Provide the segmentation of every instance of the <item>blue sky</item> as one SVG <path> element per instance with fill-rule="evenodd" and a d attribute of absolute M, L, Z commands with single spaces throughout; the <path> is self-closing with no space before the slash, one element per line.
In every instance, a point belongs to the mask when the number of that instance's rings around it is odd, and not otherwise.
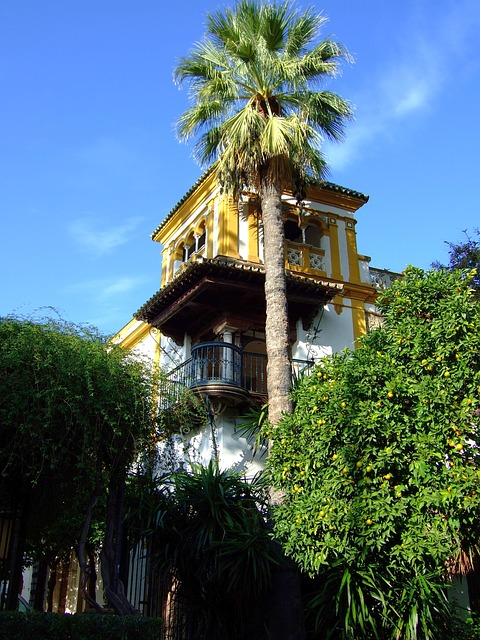
<path fill-rule="evenodd" d="M 187 106 L 187 90 L 179 91 L 171 79 L 175 61 L 202 37 L 205 14 L 228 3 L 211 0 L 168 3 L 156 0 L 17 0 L 0 5 L 0 131 L 1 281 L 0 314 L 49 314 L 52 307 L 66 320 L 95 325 L 108 335 L 123 326 L 160 285 L 160 246 L 150 240 L 151 233 L 201 173 L 188 146 L 176 141 L 173 123 Z M 462 241 L 462 230 L 480 226 L 478 201 L 480 132 L 479 116 L 480 80 L 480 3 L 476 0 L 363 0 L 326 0 L 312 5 L 330 18 L 323 34 L 341 40 L 356 58 L 329 87 L 355 103 L 356 115 L 343 144 L 325 147 L 333 182 L 369 194 L 371 200 L 358 212 L 358 251 L 372 257 L 372 265 L 400 272 L 408 263 L 427 268 L 435 260 L 448 260 L 445 240 Z"/>

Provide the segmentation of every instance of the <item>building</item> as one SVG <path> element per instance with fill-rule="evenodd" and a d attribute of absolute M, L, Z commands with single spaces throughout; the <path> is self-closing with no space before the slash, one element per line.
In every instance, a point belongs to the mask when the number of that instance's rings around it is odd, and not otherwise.
<path fill-rule="evenodd" d="M 157 365 L 168 371 L 170 380 L 198 391 L 207 403 L 211 421 L 210 428 L 178 434 L 179 456 L 206 463 L 215 452 L 221 465 L 251 474 L 258 469 L 259 462 L 252 459 L 251 448 L 238 432 L 238 425 L 248 406 L 266 403 L 265 307 L 262 224 L 256 193 L 243 193 L 237 204 L 225 196 L 214 170 L 203 175 L 170 212 L 152 234 L 152 239 L 162 245 L 161 287 L 135 314 L 133 318 L 115 337 L 124 347 L 149 356 Z M 389 285 L 391 274 L 369 268 L 369 258 L 358 253 L 356 238 L 357 213 L 369 199 L 363 194 L 328 182 L 309 189 L 306 200 L 299 205 L 291 192 L 283 195 L 289 326 L 292 366 L 295 373 L 305 371 L 324 356 L 346 348 L 354 348 L 357 340 L 380 320 L 375 307 L 377 290 Z"/>

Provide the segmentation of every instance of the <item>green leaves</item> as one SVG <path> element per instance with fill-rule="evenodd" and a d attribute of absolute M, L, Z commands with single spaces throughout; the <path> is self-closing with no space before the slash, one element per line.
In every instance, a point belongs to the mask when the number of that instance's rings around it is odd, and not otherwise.
<path fill-rule="evenodd" d="M 214 462 L 205 467 L 199 465 L 190 472 L 182 471 L 160 479 L 150 496 L 143 494 L 142 508 L 133 515 L 133 521 L 138 520 L 138 515 L 149 520 L 145 533 L 152 549 L 152 560 L 166 582 L 174 576 L 177 584 L 176 588 L 189 612 L 189 623 L 200 638 L 243 638 L 250 614 L 260 593 L 269 586 L 272 567 L 276 560 L 265 520 L 266 498 L 266 486 L 257 478 L 250 482 L 229 471 L 220 471 Z"/>
<path fill-rule="evenodd" d="M 295 411 L 279 423 L 267 465 L 273 485 L 286 493 L 285 502 L 275 513 L 275 531 L 280 541 L 305 571 L 314 576 L 336 561 L 360 571 L 374 564 L 382 576 L 388 571 L 392 581 L 403 574 L 415 582 L 415 597 L 394 595 L 405 605 L 404 637 L 415 637 L 412 630 L 421 624 L 424 589 L 419 576 L 435 570 L 440 577 L 464 549 L 478 544 L 480 530 L 475 515 L 480 507 L 480 496 L 477 491 L 479 477 L 478 420 L 480 377 L 480 308 L 471 288 L 471 273 L 425 272 L 410 267 L 378 300 L 385 317 L 384 327 L 366 336 L 357 351 L 341 353 L 323 361 L 313 374 L 301 381 L 294 393 Z"/>
<path fill-rule="evenodd" d="M 156 416 L 153 410 L 153 383 L 150 370 L 139 360 L 134 360 L 118 347 L 110 344 L 94 330 L 48 319 L 36 322 L 14 318 L 4 318 L 0 322 L 0 465 L 2 480 L 14 494 L 29 495 L 35 507 L 29 529 L 30 542 L 37 537 L 45 549 L 53 545 L 55 552 L 72 546 L 77 542 L 89 495 L 98 484 L 106 485 L 109 474 L 125 473 L 140 451 L 147 449 L 156 430 Z M 68 520 L 68 527 L 61 524 Z"/>
<path fill-rule="evenodd" d="M 341 61 L 350 58 L 343 46 L 331 40 L 317 41 L 325 18 L 310 11 L 298 12 L 288 3 L 265 2 L 259 3 L 249 0 L 240 0 L 233 9 L 212 13 L 208 17 L 205 38 L 195 45 L 189 56 L 179 59 L 174 76 L 179 84 L 188 83 L 192 105 L 178 120 L 179 138 L 187 139 L 194 135 L 198 136 L 194 154 L 202 164 L 217 160 L 226 190 L 233 192 L 245 183 L 258 182 L 259 172 L 270 166 L 277 180 L 297 178 L 304 182 L 309 178 L 322 179 L 326 168 L 320 149 L 323 134 L 334 140 L 342 138 L 344 123 L 352 114 L 350 104 L 335 94 L 318 90 L 325 78 L 336 75 Z"/>

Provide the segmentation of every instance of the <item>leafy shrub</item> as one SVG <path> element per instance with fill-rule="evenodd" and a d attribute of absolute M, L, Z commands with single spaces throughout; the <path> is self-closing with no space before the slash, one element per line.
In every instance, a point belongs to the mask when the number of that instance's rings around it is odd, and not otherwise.
<path fill-rule="evenodd" d="M 325 359 L 294 391 L 295 410 L 278 423 L 267 464 L 271 484 L 286 495 L 274 514 L 274 532 L 286 551 L 311 578 L 327 573 L 328 581 L 321 587 L 316 604 L 322 615 L 315 614 L 322 625 L 326 609 L 334 630 L 341 626 L 348 638 L 378 637 L 380 632 L 388 637 L 407 639 L 440 638 L 452 616 L 446 607 L 444 584 L 449 576 L 460 573 L 479 540 L 480 464 L 478 429 L 480 412 L 480 308 L 472 280 L 475 272 L 424 271 L 410 267 L 377 301 L 384 318 L 384 326 L 366 335 L 355 352 L 346 351 Z"/>
<path fill-rule="evenodd" d="M 96 640 L 100 639 L 105 640 L 156 640 L 160 637 L 161 621 L 155 618 L 146 618 L 138 616 L 123 617 L 93 614 L 78 614 L 74 615 L 51 613 L 34 613 L 1 612 L 0 617 L 0 640 Z"/>

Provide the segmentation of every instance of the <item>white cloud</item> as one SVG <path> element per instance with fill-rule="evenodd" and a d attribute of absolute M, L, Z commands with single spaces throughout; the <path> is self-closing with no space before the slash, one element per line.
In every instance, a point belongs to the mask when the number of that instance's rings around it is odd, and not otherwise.
<path fill-rule="evenodd" d="M 449 3 L 435 15 L 417 15 L 412 18 L 408 33 L 399 34 L 400 40 L 396 47 L 396 54 L 382 65 L 376 76 L 373 72 L 367 89 L 353 99 L 357 106 L 356 122 L 349 128 L 345 141 L 339 145 L 325 144 L 325 150 L 329 164 L 334 169 L 342 169 L 363 155 L 367 146 L 378 142 L 389 143 L 405 130 L 406 120 L 436 110 L 442 93 L 471 62 L 471 48 L 476 45 L 473 37 L 480 25 L 480 12 L 477 0 Z"/>
<path fill-rule="evenodd" d="M 126 293 L 128 293 L 136 288 L 142 281 L 142 279 L 133 277 L 123 277 L 111 283 L 104 287 L 102 295 L 103 298 L 108 298 Z"/>
<path fill-rule="evenodd" d="M 67 292 L 71 294 L 82 294 L 93 299 L 97 302 L 105 302 L 129 293 L 145 283 L 145 278 L 141 277 L 134 277 L 124 276 L 116 279 L 112 278 L 101 278 L 79 283 L 73 284 L 69 286 Z"/>
<path fill-rule="evenodd" d="M 379 122 L 368 122 L 365 120 L 358 120 L 351 125 L 347 131 L 345 142 L 337 143 L 326 142 L 322 150 L 325 154 L 328 165 L 331 169 L 340 170 L 346 167 L 359 157 L 366 143 L 377 134 L 381 128 Z"/>
<path fill-rule="evenodd" d="M 393 108 L 393 114 L 398 117 L 402 117 L 412 112 L 418 111 L 425 108 L 429 103 L 431 93 L 431 89 L 426 82 L 420 81 L 416 84 L 412 84 L 404 89 L 404 95 L 399 97 Z"/>
<path fill-rule="evenodd" d="M 73 221 L 69 226 L 69 232 L 76 244 L 96 257 L 110 254 L 118 247 L 128 242 L 132 235 L 137 229 L 143 218 L 134 217 L 126 220 L 123 224 L 117 225 L 112 225 L 107 229 L 100 229 L 97 221 L 91 218 L 84 218 Z"/>

